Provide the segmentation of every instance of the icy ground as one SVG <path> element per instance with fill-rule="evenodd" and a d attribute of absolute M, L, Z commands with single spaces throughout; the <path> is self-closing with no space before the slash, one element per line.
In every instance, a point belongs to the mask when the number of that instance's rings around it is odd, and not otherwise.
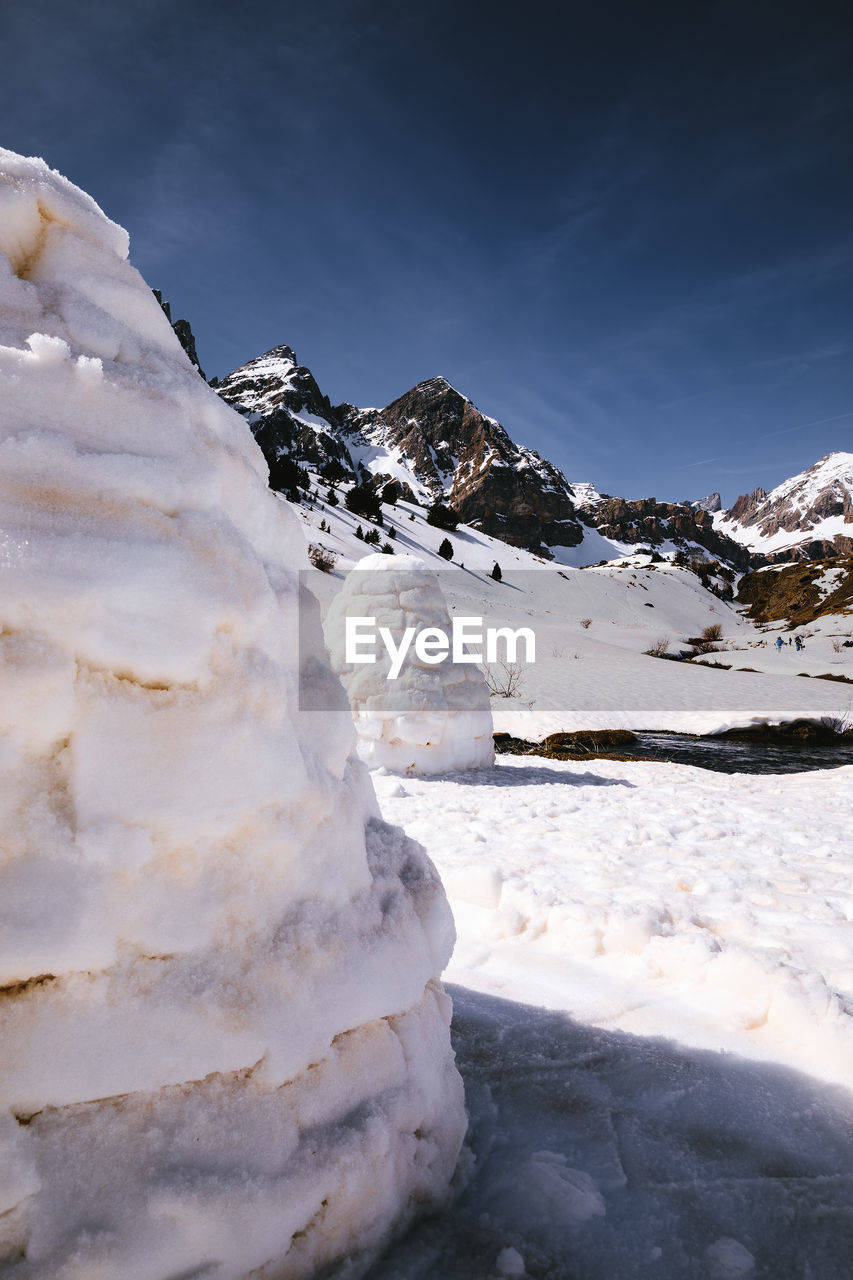
<path fill-rule="evenodd" d="M 853 1273 L 853 1021 L 853 858 L 849 838 L 853 769 L 784 777 L 721 775 L 684 766 L 593 761 L 590 765 L 504 757 L 493 770 L 427 779 L 374 775 L 384 815 L 425 844 L 447 885 L 460 937 L 447 977 L 453 984 L 456 1047 L 471 1115 L 470 1155 L 454 1207 L 413 1232 L 372 1271 L 370 1280 L 483 1280 L 521 1274 L 552 1280 L 611 1280 L 755 1277 L 777 1280 L 847 1280 Z"/>

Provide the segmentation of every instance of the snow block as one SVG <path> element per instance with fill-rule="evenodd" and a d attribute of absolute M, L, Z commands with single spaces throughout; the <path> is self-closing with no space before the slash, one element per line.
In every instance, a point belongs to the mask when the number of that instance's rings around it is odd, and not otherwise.
<path fill-rule="evenodd" d="M 345 1259 L 354 1278 L 409 1217 L 442 1202 L 466 1128 L 462 1090 L 449 1042 L 450 1008 L 437 980 L 453 949 L 453 923 L 439 879 L 421 847 L 381 821 L 341 689 L 325 713 L 300 713 L 298 624 L 305 546 L 295 516 L 267 487 L 267 468 L 246 424 L 198 378 L 150 289 L 127 261 L 127 238 L 86 195 L 39 161 L 0 151 L 0 1040 L 0 1275 L 18 1280 L 161 1280 L 179 1275 L 309 1277 Z M 317 612 L 310 678 L 335 690 Z"/>
<path fill-rule="evenodd" d="M 493 729 L 489 695 L 483 671 L 473 663 L 455 663 L 449 659 L 434 665 L 420 660 L 411 649 L 397 676 L 389 680 L 393 665 L 389 651 L 382 649 L 374 663 L 362 665 L 348 661 L 345 644 L 346 618 L 375 618 L 377 628 L 387 628 L 398 647 L 405 632 L 436 628 L 450 638 L 452 628 L 449 612 L 436 576 L 418 556 L 373 554 L 358 562 L 328 610 L 326 628 L 333 664 L 347 691 L 357 730 L 359 755 L 370 767 L 410 773 L 435 774 L 486 767 L 494 763 Z"/>

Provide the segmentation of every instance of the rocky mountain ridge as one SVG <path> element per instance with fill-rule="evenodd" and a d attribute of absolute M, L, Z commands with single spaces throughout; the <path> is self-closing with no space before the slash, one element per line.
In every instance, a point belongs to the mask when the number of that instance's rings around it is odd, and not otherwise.
<path fill-rule="evenodd" d="M 246 417 L 269 462 L 287 454 L 301 464 L 323 471 L 331 481 L 347 479 L 377 484 L 395 481 L 403 492 L 426 505 L 439 500 L 453 506 L 462 521 L 515 545 L 542 552 L 550 545 L 576 546 L 583 538 L 570 487 L 561 472 L 532 450 L 516 445 L 497 421 L 483 414 L 442 376 L 424 381 L 382 409 L 360 409 L 348 403 L 334 406 L 289 347 L 277 347 L 230 374 L 216 387 L 221 396 Z"/>
<path fill-rule="evenodd" d="M 706 499 L 697 504 L 659 503 L 653 498 L 631 502 L 602 494 L 589 484 L 571 485 L 561 470 L 525 446 L 516 444 L 498 420 L 484 414 L 443 376 L 425 380 L 381 409 L 361 409 L 349 403 L 333 405 L 289 346 L 279 346 L 233 371 L 217 387 L 220 395 L 246 417 L 277 478 L 276 487 L 291 488 L 295 483 L 295 465 L 320 471 L 330 482 L 347 480 L 381 485 L 394 480 L 402 493 L 425 505 L 440 501 L 453 507 L 462 522 L 509 543 L 548 556 L 582 546 L 590 529 L 613 542 L 612 555 L 635 546 L 661 547 L 664 543 L 700 551 L 737 568 L 746 568 L 753 558 L 742 546 L 715 530 Z"/>
<path fill-rule="evenodd" d="M 740 543 L 752 553 L 764 556 L 773 563 L 795 560 L 816 560 L 853 553 L 853 453 L 834 452 L 825 456 L 801 473 L 788 479 L 768 493 L 762 487 L 740 496 L 728 511 L 721 512 L 714 518 L 715 530 Z"/>
<path fill-rule="evenodd" d="M 533 450 L 516 444 L 497 420 L 486 415 L 442 377 L 429 378 L 381 409 L 361 409 L 349 403 L 334 406 L 289 346 L 281 344 L 212 384 L 223 398 L 246 417 L 270 465 L 272 487 L 297 492 L 300 466 L 323 471 L 332 482 L 345 479 L 380 485 L 393 479 L 403 495 L 422 503 L 445 502 L 454 508 L 462 521 L 504 541 L 550 556 L 552 548 L 581 548 L 589 529 L 614 544 L 614 552 L 640 545 L 696 548 L 739 570 L 770 563 L 820 559 L 853 553 L 853 454 L 835 451 L 769 492 L 760 486 L 723 511 L 718 491 L 698 500 L 668 503 L 649 498 L 630 500 L 603 494 L 590 483 L 569 483 L 562 471 Z M 191 325 L 183 319 L 172 322 L 170 304 L 153 290 L 186 353 L 203 378 Z"/>

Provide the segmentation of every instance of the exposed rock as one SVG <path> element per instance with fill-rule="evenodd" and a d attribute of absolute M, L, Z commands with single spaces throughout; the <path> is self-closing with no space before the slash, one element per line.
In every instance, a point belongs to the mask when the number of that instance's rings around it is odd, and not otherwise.
<path fill-rule="evenodd" d="M 282 345 L 237 370 L 222 381 L 218 393 L 246 417 L 270 465 L 284 454 L 316 469 L 335 461 L 346 477 L 381 485 L 394 478 L 403 493 L 427 504 L 439 499 L 453 506 L 462 520 L 510 543 L 547 554 L 547 545 L 573 546 L 582 541 L 583 531 L 575 513 L 571 490 L 562 473 L 532 450 L 516 445 L 498 422 L 484 415 L 442 377 L 424 381 L 383 409 L 359 409 L 347 402 L 333 407 L 306 367 L 300 366 L 291 348 Z M 360 458 L 373 455 L 366 473 Z"/>
<path fill-rule="evenodd" d="M 701 499 L 695 501 L 690 504 L 694 509 L 703 510 L 712 514 L 719 512 L 722 508 L 720 492 L 715 492 Z"/>
<path fill-rule="evenodd" d="M 759 487 L 749 494 L 740 495 L 727 513 L 729 518 L 744 524 L 750 523 L 756 512 L 767 499 L 767 493 L 763 488 Z"/>
<path fill-rule="evenodd" d="M 844 554 L 850 550 L 851 538 L 838 530 L 838 523 L 853 525 L 853 454 L 836 452 L 825 456 L 802 473 L 787 480 L 768 493 L 759 488 L 750 494 L 741 496 L 717 523 L 718 528 L 752 550 L 762 552 L 775 562 Z"/>
<path fill-rule="evenodd" d="M 380 412 L 391 443 L 401 448 L 417 469 L 419 476 L 428 477 L 433 494 L 448 500 L 464 522 L 512 544 L 541 552 L 542 544 L 574 546 L 582 540 L 582 530 L 576 515 L 569 486 L 561 471 L 529 449 L 515 444 L 499 422 L 483 414 L 443 378 L 434 378 L 417 386 Z"/>
<path fill-rule="evenodd" d="M 805 559 L 771 570 L 759 570 L 743 575 L 738 586 L 737 601 L 748 606 L 748 615 L 759 624 L 775 621 L 787 621 L 791 627 L 807 625 L 822 616 L 853 611 L 853 540 L 848 555 L 823 560 Z"/>
<path fill-rule="evenodd" d="M 171 308 L 169 302 L 164 300 L 160 290 L 154 289 L 152 291 L 171 325 L 180 343 L 191 362 L 197 369 L 203 380 L 205 376 L 201 368 L 196 349 L 195 339 L 189 322 L 184 319 L 179 319 L 173 322 L 171 316 Z"/>
<path fill-rule="evenodd" d="M 745 547 L 716 529 L 711 513 L 703 508 L 685 504 L 659 502 L 654 498 L 629 501 L 622 498 L 610 498 L 599 501 L 594 507 L 582 509 L 581 515 L 586 523 L 596 528 L 605 537 L 639 546 L 658 546 L 667 540 L 693 543 L 706 549 L 714 557 L 739 569 L 748 569 L 756 560 Z"/>
<path fill-rule="evenodd" d="M 341 434 L 341 418 L 333 409 L 327 396 L 323 394 L 309 369 L 301 365 L 291 347 L 282 344 L 228 375 L 217 387 L 218 394 L 247 418 L 254 434 L 270 466 L 285 455 L 301 464 L 319 469 L 328 464 L 337 463 L 341 470 L 341 477 L 355 478 L 355 469 Z"/>

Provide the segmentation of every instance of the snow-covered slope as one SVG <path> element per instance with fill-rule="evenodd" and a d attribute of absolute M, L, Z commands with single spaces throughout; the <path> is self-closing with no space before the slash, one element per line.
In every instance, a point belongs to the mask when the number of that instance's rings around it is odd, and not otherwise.
<path fill-rule="evenodd" d="M 843 684 L 795 678 L 800 674 L 844 673 L 853 678 L 853 649 L 836 651 L 837 636 L 853 629 L 850 619 L 830 615 L 819 621 L 804 653 L 771 654 L 768 637 L 733 603 L 706 589 L 695 571 L 674 565 L 670 549 L 658 563 L 649 554 L 613 556 L 617 549 L 610 543 L 606 565 L 581 569 L 545 559 L 463 525 L 450 534 L 429 524 L 421 507 L 404 501 L 384 506 L 381 536 L 389 549 L 418 556 L 441 575 L 441 587 L 453 614 L 483 617 L 486 625 L 534 626 L 537 638 L 536 662 L 525 669 L 517 698 L 492 698 L 495 727 L 529 738 L 562 730 L 608 727 L 678 729 L 705 733 L 758 719 L 778 720 L 843 712 L 848 701 Z M 346 485 L 340 485 L 338 506 L 328 506 L 323 485 L 312 506 L 296 505 L 307 541 L 328 551 L 336 561 L 331 575 L 316 574 L 316 589 L 325 602 L 341 588 L 348 572 L 367 550 L 355 531 L 374 527 L 345 508 Z M 709 657 L 730 667 L 723 670 L 649 656 L 646 651 L 664 643 L 673 655 L 685 650 L 687 639 L 716 624 L 722 628 L 721 652 Z M 454 557 L 449 565 L 437 552 L 448 537 Z M 503 573 L 499 583 L 490 576 L 496 562 Z"/>
<path fill-rule="evenodd" d="M 562 473 L 532 450 L 514 443 L 498 421 L 483 414 L 442 376 L 424 381 L 383 409 L 358 409 L 348 404 L 332 407 L 306 368 L 298 365 L 291 348 L 279 347 L 233 372 L 217 387 L 220 395 L 247 417 L 271 465 L 285 454 L 301 465 L 326 466 L 328 479 L 365 477 L 397 482 L 406 494 L 425 504 L 440 500 L 451 503 L 464 519 L 513 544 L 536 548 L 557 543 L 573 546 L 583 534 L 574 513 L 571 491 Z"/>
<path fill-rule="evenodd" d="M 853 554 L 853 452 L 834 452 L 822 458 L 805 471 L 787 480 L 768 493 L 761 489 L 739 497 L 731 509 L 715 514 L 714 524 L 719 531 L 753 551 L 775 559 L 822 558 L 836 554 Z"/>
<path fill-rule="evenodd" d="M 350 710 L 325 656 L 316 606 L 301 595 L 297 571 L 308 563 L 297 519 L 268 489 L 265 462 L 244 423 L 198 378 L 151 291 L 127 261 L 128 239 L 87 196 L 42 163 L 0 151 L 0 985 L 0 1272 L 11 1280 L 164 1280 L 178 1277 L 315 1276 L 346 1254 L 353 1277 L 396 1228 L 445 1194 L 465 1128 L 461 1087 L 449 1047 L 449 1007 L 436 978 L 452 951 L 453 923 L 434 869 L 418 846 L 380 820 L 368 774 L 356 758 Z M 299 682 L 328 692 L 326 713 L 299 713 Z M 312 642 L 299 654 L 297 617 Z"/>

